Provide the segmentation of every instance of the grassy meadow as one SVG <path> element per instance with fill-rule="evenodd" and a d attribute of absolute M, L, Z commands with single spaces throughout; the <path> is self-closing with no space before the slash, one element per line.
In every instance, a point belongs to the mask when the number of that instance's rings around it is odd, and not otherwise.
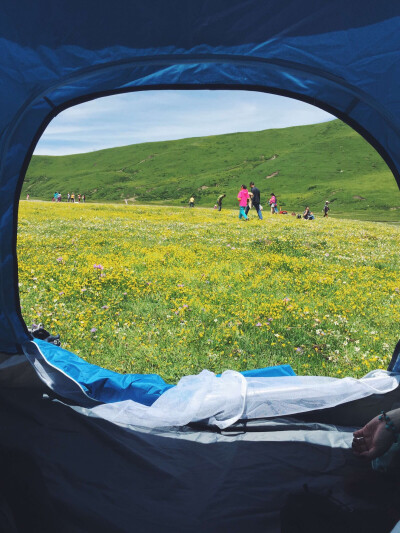
<path fill-rule="evenodd" d="M 254 181 L 263 194 L 263 199 L 273 192 L 277 195 L 280 205 L 289 211 L 303 211 L 306 205 L 319 213 L 325 200 L 330 200 L 333 216 L 382 221 L 400 221 L 400 193 L 394 178 L 384 161 L 360 135 L 339 120 L 319 124 L 169 141 L 147 143 L 67 156 L 33 156 L 26 174 L 21 197 L 25 198 L 28 193 L 31 198 L 50 200 L 55 191 L 61 192 L 65 200 L 68 192 L 85 194 L 88 201 L 129 203 L 186 206 L 190 197 L 195 194 L 196 206 L 213 207 L 219 194 L 226 193 L 225 206 L 234 208 L 237 204 L 236 198 L 238 185 Z"/>
<path fill-rule="evenodd" d="M 253 210 L 250 222 L 239 222 L 237 210 L 224 209 L 220 213 L 212 209 L 150 206 L 139 207 L 97 204 L 90 205 L 23 201 L 20 205 L 18 241 L 19 276 L 21 305 L 26 324 L 41 322 L 51 333 L 60 333 L 63 347 L 75 352 L 90 362 L 123 373 L 158 373 L 168 382 L 176 382 L 181 376 L 196 373 L 205 368 L 218 373 L 226 369 L 244 370 L 287 363 L 300 375 L 361 376 L 375 368 L 386 368 L 393 348 L 399 337 L 400 309 L 400 228 L 394 225 L 319 217 L 314 221 L 299 220 L 289 215 L 264 215 L 264 221 L 258 221 Z"/>

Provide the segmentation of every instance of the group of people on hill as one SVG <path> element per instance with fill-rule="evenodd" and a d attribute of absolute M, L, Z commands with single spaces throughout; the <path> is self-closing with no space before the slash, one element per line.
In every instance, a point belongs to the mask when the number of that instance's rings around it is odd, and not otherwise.
<path fill-rule="evenodd" d="M 248 214 L 250 209 L 254 207 L 260 220 L 263 220 L 260 192 L 252 181 L 250 184 L 250 191 L 248 191 L 246 185 L 243 184 L 238 194 L 239 206 L 239 219 L 248 220 Z M 272 192 L 269 201 L 271 214 L 275 214 L 279 213 L 283 214 L 287 214 L 287 211 L 278 209 L 278 204 L 276 195 Z M 315 219 L 315 215 L 310 210 L 308 205 L 303 213 L 303 218 L 309 220 Z M 328 217 L 328 213 L 330 209 L 328 199 L 323 208 L 323 217 Z M 301 218 L 301 215 L 297 215 L 298 218 Z"/>
<path fill-rule="evenodd" d="M 260 220 L 263 220 L 260 192 L 252 181 L 250 184 L 250 192 L 244 184 L 243 184 L 238 194 L 239 206 L 239 219 L 248 220 L 248 214 L 250 209 L 254 207 Z M 276 195 L 271 192 L 269 202 L 271 214 L 275 214 L 279 213 L 283 214 L 287 214 L 287 211 L 278 209 L 278 204 Z M 315 219 L 315 215 L 310 210 L 308 205 L 303 213 L 303 218 L 309 220 Z M 328 199 L 323 208 L 323 217 L 328 217 L 328 213 L 330 209 Z M 302 218 L 301 214 L 296 217 Z"/>
<path fill-rule="evenodd" d="M 75 196 L 74 192 L 70 194 L 68 191 L 67 198 L 67 202 L 77 203 L 81 203 L 81 201 L 84 203 L 86 199 L 85 194 L 79 194 Z"/>
<path fill-rule="evenodd" d="M 77 203 L 84 202 L 85 202 L 86 196 L 85 198 L 85 194 L 78 194 L 76 197 L 74 193 L 70 194 L 68 191 L 67 198 L 67 202 Z M 61 193 L 56 191 L 53 196 L 52 199 L 53 202 L 61 202 L 62 200 L 62 195 Z M 27 195 L 27 199 L 29 199 L 29 195 Z"/>
<path fill-rule="evenodd" d="M 237 198 L 239 202 L 239 219 L 246 221 L 248 220 L 248 214 L 251 208 L 254 208 L 260 220 L 263 220 L 262 212 L 263 208 L 261 204 L 261 194 L 259 189 L 255 186 L 254 182 L 250 182 L 250 187 L 248 191 L 246 184 L 242 184 L 239 192 Z M 277 196 L 272 192 L 268 202 L 271 210 L 271 214 L 287 214 L 287 211 L 283 210 L 279 210 Z M 310 210 L 310 206 L 307 206 L 302 214 L 297 214 L 294 212 L 291 213 L 298 218 L 303 218 L 307 220 L 315 220 L 315 215 Z M 217 202 L 214 206 L 214 208 L 221 212 L 223 200 L 226 196 L 226 194 L 222 194 L 217 197 Z M 328 217 L 328 213 L 330 209 L 328 200 L 327 200 L 322 210 L 324 217 Z M 195 197 L 193 194 L 189 201 L 189 207 L 193 208 L 195 204 Z"/>
<path fill-rule="evenodd" d="M 250 182 L 250 192 L 245 184 L 242 185 L 237 197 L 239 201 L 239 219 L 248 220 L 248 213 L 253 206 L 257 214 L 259 219 L 263 221 L 261 201 L 261 197 L 259 189 L 255 186 L 254 182 Z"/>

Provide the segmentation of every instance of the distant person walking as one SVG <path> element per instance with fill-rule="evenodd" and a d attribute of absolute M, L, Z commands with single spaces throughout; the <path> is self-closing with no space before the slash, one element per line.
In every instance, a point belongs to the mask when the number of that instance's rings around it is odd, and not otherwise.
<path fill-rule="evenodd" d="M 67 198 L 67 202 L 69 203 L 71 199 L 71 196 L 69 192 L 68 191 Z"/>
<path fill-rule="evenodd" d="M 78 203 L 82 202 L 81 201 L 81 194 L 78 194 Z"/>
<path fill-rule="evenodd" d="M 328 213 L 330 209 L 329 206 L 329 201 L 326 201 L 324 206 L 323 209 L 324 217 L 328 217 Z"/>
<path fill-rule="evenodd" d="M 74 203 L 75 201 L 75 197 L 74 193 L 71 193 L 71 202 Z"/>
<path fill-rule="evenodd" d="M 239 192 L 237 197 L 239 201 L 239 219 L 243 219 L 248 222 L 248 218 L 245 211 L 250 196 L 248 191 L 246 185 L 243 184 L 240 191 Z"/>
<path fill-rule="evenodd" d="M 276 209 L 277 205 L 277 201 L 276 197 L 274 193 L 271 193 L 271 197 L 269 201 L 269 202 L 271 209 L 271 214 L 275 214 L 277 211 Z"/>
<path fill-rule="evenodd" d="M 222 202 L 224 197 L 225 199 L 226 194 L 222 194 L 218 197 L 217 201 L 218 211 L 221 211 L 222 207 Z"/>
<path fill-rule="evenodd" d="M 85 200 L 86 198 L 84 193 L 82 196 L 82 202 L 85 203 Z"/>
<path fill-rule="evenodd" d="M 262 212 L 260 206 L 261 201 L 260 198 L 260 193 L 259 189 L 255 186 L 254 182 L 250 182 L 250 186 L 252 198 L 251 199 L 252 205 L 255 209 L 257 213 L 260 220 L 263 220 Z"/>
<path fill-rule="evenodd" d="M 194 196 L 192 196 L 189 200 L 189 207 L 194 208 L 195 200 Z"/>

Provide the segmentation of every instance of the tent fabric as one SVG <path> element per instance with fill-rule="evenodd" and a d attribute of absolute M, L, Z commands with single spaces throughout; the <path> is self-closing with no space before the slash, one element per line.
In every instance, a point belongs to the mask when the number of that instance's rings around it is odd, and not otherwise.
<path fill-rule="evenodd" d="M 114 402 L 128 399 L 150 406 L 161 394 L 172 386 L 165 383 L 163 379 L 156 375 L 130 374 L 124 375 L 90 364 L 73 353 L 47 342 L 35 338 L 35 342 L 29 342 L 24 345 L 24 350 L 27 357 L 44 383 L 52 390 L 65 398 L 83 405 L 95 405 L 100 402 Z"/>
<path fill-rule="evenodd" d="M 137 90 L 174 88 L 193 89 L 243 89 L 265 91 L 294 97 L 324 108 L 351 125 L 365 137 L 383 156 L 399 183 L 400 155 L 400 130 L 399 71 L 400 37 L 399 33 L 400 5 L 393 2 L 376 2 L 372 0 L 336 1 L 310 0 L 283 4 L 277 0 L 216 1 L 154 0 L 147 2 L 117 0 L 113 2 L 77 1 L 55 3 L 50 0 L 34 2 L 5 0 L 1 5 L 0 30 L 0 188 L 0 351 L 17 353 L 30 336 L 21 317 L 17 281 L 17 262 L 15 250 L 19 192 L 34 147 L 49 121 L 66 107 L 104 95 Z"/>
<path fill-rule="evenodd" d="M 223 429 L 242 419 L 250 419 L 292 415 L 314 410 L 326 409 L 376 394 L 385 394 L 397 389 L 400 381 L 400 374 L 377 370 L 369 373 L 363 379 L 345 378 L 341 379 L 315 376 L 296 376 L 289 365 L 285 365 L 248 372 L 225 371 L 220 377 L 204 369 L 198 376 L 184 376 L 175 387 L 167 384 L 156 375 L 123 375 L 89 364 L 74 354 L 44 341 L 37 340 L 30 343 L 26 355 L 39 376 L 47 387 L 61 397 L 89 409 L 86 413 L 92 417 L 98 417 L 126 427 L 138 426 L 150 428 L 165 427 L 181 427 L 194 422 L 203 422 Z"/>
<path fill-rule="evenodd" d="M 37 141 L 52 118 L 68 107 L 102 96 L 149 89 L 220 89 L 264 91 L 297 98 L 326 110 L 345 121 L 366 138 L 384 158 L 400 186 L 400 31 L 400 3 L 370 0 L 310 0 L 283 2 L 276 0 L 196 0 L 102 1 L 2 0 L 0 13 L 0 372 L 0 422 L 2 429 L 0 456 L 2 475 L 0 512 L 7 506 L 17 522 L 27 515 L 26 531 L 39 521 L 41 531 L 108 532 L 143 531 L 206 532 L 280 531 L 279 512 L 288 494 L 300 489 L 305 482 L 316 491 L 331 489 L 345 504 L 361 504 L 346 489 L 350 477 L 368 472 L 370 466 L 351 454 L 352 431 L 380 412 L 400 404 L 396 376 L 385 374 L 394 387 L 369 389 L 369 395 L 356 399 L 351 393 L 344 402 L 333 407 L 316 402 L 312 395 L 307 399 L 310 410 L 289 418 L 274 418 L 241 421 L 213 432 L 204 422 L 232 424 L 237 416 L 245 416 L 250 389 L 262 380 L 270 386 L 248 417 L 261 416 L 280 380 L 298 380 L 296 376 L 254 377 L 233 374 L 231 395 L 220 397 L 225 415 L 205 401 L 192 421 L 203 426 L 159 429 L 111 423 L 96 414 L 100 410 L 119 408 L 114 386 L 144 403 L 135 402 L 145 411 L 180 394 L 179 387 L 170 387 L 156 376 L 118 377 L 103 374 L 99 369 L 87 380 L 87 369 L 72 356 L 57 367 L 66 354 L 34 344 L 22 318 L 19 301 L 16 248 L 19 196 L 24 176 Z M 60 390 L 68 405 L 49 398 Z M 210 379 L 221 388 L 226 376 Z M 294 403 L 288 386 L 287 408 Z M 196 387 L 191 397 L 204 393 Z M 360 385 L 351 381 L 350 392 Z M 99 404 L 98 395 L 110 403 Z"/>
<path fill-rule="evenodd" d="M 149 406 L 153 404 L 163 393 L 173 386 L 166 384 L 162 378 L 157 375 L 129 374 L 121 374 L 90 364 L 76 355 L 60 347 L 35 338 L 35 342 L 25 343 L 24 348 L 26 356 L 45 385 L 54 392 L 71 401 L 87 406 L 92 406 L 102 403 L 122 402 L 128 400 Z M 296 375 L 291 367 L 287 364 L 241 372 L 244 377 L 262 377 L 291 376 Z"/>
<path fill-rule="evenodd" d="M 237 372 L 227 371 L 219 378 L 210 372 L 204 371 L 197 376 L 187 376 L 181 379 L 177 386 L 168 390 L 149 407 L 127 400 L 95 406 L 90 408 L 71 407 L 89 416 L 100 418 L 127 428 L 135 426 L 149 428 L 166 428 L 181 427 L 197 422 L 225 429 L 240 421 L 288 416 L 328 409 L 373 395 L 383 395 L 399 389 L 400 375 L 391 375 L 384 371 L 375 371 L 358 380 L 350 378 L 341 379 L 313 376 L 306 377 L 296 376 L 265 378 L 246 378 Z"/>
<path fill-rule="evenodd" d="M 388 366 L 388 371 L 395 372 L 400 372 L 400 340 L 399 340 L 396 345 L 393 352 L 391 360 Z"/>
<path fill-rule="evenodd" d="M 400 400 L 399 391 L 353 402 L 344 415 L 341 407 L 312 413 L 309 420 L 297 417 L 250 421 L 237 424 L 225 431 L 217 432 L 188 427 L 183 430 L 148 430 L 141 428 L 126 429 L 97 418 L 92 418 L 76 412 L 69 407 L 27 390 L 14 392 L 2 389 L 0 393 L 0 418 L 2 429 L 0 460 L 7 457 L 7 463 L 2 462 L 2 477 L 16 493 L 18 517 L 28 520 L 26 531 L 80 533 L 95 532 L 181 532 L 280 533 L 280 511 L 289 494 L 303 492 L 305 483 L 311 491 L 326 495 L 330 489 L 334 498 L 354 509 L 374 506 L 374 499 L 364 501 L 348 488 L 350 484 L 372 475 L 369 463 L 354 456 L 351 451 L 352 432 L 382 409 L 389 410 L 392 405 Z M 34 530 L 27 503 L 35 497 L 33 509 L 41 518 L 41 527 Z M 12 495 L 9 491 L 5 496 L 12 509 Z M 29 494 L 22 505 L 21 496 Z"/>

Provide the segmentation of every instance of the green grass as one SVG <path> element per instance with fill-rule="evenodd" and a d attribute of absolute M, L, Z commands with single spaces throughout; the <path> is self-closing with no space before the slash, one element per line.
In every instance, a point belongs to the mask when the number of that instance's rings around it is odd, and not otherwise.
<path fill-rule="evenodd" d="M 20 202 L 18 246 L 20 293 L 23 314 L 27 323 L 40 322 L 53 333 L 60 333 L 63 346 L 93 363 L 121 372 L 158 373 L 170 382 L 176 382 L 181 376 L 200 372 L 204 367 L 219 373 L 226 369 L 243 370 L 287 363 L 300 375 L 361 376 L 374 368 L 386 368 L 393 348 L 399 337 L 400 307 L 400 228 L 395 225 L 318 217 L 315 221 L 298 220 L 290 216 L 265 214 L 265 221 L 259 221 L 253 214 L 249 223 L 239 222 L 237 210 L 224 209 L 221 213 L 209 209 L 57 204 L 46 202 Z"/>
<path fill-rule="evenodd" d="M 276 193 L 283 208 L 289 211 L 302 211 L 306 205 L 319 214 L 326 199 L 330 201 L 332 216 L 396 222 L 400 220 L 400 193 L 393 176 L 382 159 L 366 141 L 342 122 L 337 120 L 320 124 L 248 133 L 240 133 L 164 142 L 147 143 L 63 157 L 34 156 L 28 169 L 22 192 L 22 199 L 29 193 L 31 198 L 50 199 L 55 191 L 61 191 L 65 200 L 67 192 L 85 193 L 89 201 L 121 202 L 126 198 L 139 204 L 187 205 L 189 197 L 194 193 L 197 206 L 212 207 L 220 193 L 226 193 L 224 207 L 237 207 L 236 196 L 241 184 L 254 181 L 262 193 L 262 202 L 265 206 L 271 192 Z"/>

